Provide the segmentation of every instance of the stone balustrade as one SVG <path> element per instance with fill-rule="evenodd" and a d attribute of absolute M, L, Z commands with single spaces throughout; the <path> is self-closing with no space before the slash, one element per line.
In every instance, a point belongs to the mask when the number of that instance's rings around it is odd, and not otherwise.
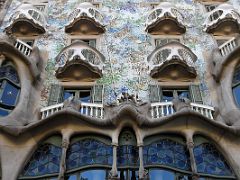
<path fill-rule="evenodd" d="M 164 117 L 171 115 L 175 113 L 172 102 L 159 102 L 155 103 L 151 103 L 151 109 L 150 111 L 152 119 Z M 87 116 L 97 118 L 104 119 L 104 108 L 102 104 L 90 103 L 81 103 L 81 107 L 79 111 L 79 113 L 80 113 Z M 199 113 L 208 118 L 213 119 L 214 108 L 210 106 L 200 104 L 192 103 L 190 105 L 192 110 Z M 58 104 L 42 108 L 40 112 L 41 112 L 41 119 L 44 119 L 53 114 L 63 109 L 65 104 L 61 103 L 59 104 Z"/>
<path fill-rule="evenodd" d="M 219 50 L 222 56 L 225 56 L 229 54 L 238 46 L 238 42 L 237 38 L 233 37 L 235 38 L 232 38 L 224 43 L 220 46 L 219 45 Z"/>

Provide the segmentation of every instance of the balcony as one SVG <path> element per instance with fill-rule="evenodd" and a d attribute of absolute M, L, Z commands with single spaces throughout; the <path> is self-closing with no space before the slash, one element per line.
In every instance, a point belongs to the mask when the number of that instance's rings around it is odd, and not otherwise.
<path fill-rule="evenodd" d="M 153 10 L 152 11 L 149 15 L 147 19 L 146 26 L 146 32 L 147 32 L 154 35 L 155 34 L 173 34 L 177 35 L 185 33 L 186 29 L 184 25 L 183 24 L 183 19 L 184 19 L 182 15 L 177 8 L 172 5 L 172 4 L 167 2 L 163 2 Z"/>
<path fill-rule="evenodd" d="M 70 24 L 65 27 L 65 32 L 68 33 L 72 35 L 81 34 L 87 34 L 96 35 L 101 34 L 105 32 L 105 29 L 103 23 L 103 18 L 102 14 L 90 3 L 86 2 L 85 3 L 81 3 L 78 8 L 77 8 L 70 14 L 69 19 Z"/>
<path fill-rule="evenodd" d="M 147 59 L 149 63 L 150 72 L 150 76 L 161 81 L 177 80 L 184 81 L 189 81 L 195 78 L 197 74 L 194 68 L 194 63 L 197 59 L 196 55 L 187 47 L 176 41 L 177 42 L 170 42 L 162 46 L 156 47 L 154 51 L 149 55 Z"/>
<path fill-rule="evenodd" d="M 102 72 L 103 66 L 105 59 L 104 57 L 98 50 L 84 42 L 79 40 L 66 47 L 60 52 L 56 58 L 56 60 L 58 68 L 56 72 L 56 77 L 61 80 L 64 81 L 69 81 L 73 80 L 89 82 L 94 81 L 97 79 L 102 77 Z"/>
<path fill-rule="evenodd" d="M 153 103 L 152 102 L 150 112 L 152 120 L 153 119 L 164 117 L 166 117 L 174 114 L 175 112 L 173 108 L 173 103 L 171 102 L 156 102 L 158 103 Z M 89 117 L 104 119 L 104 107 L 102 104 L 90 103 L 81 103 L 81 107 L 79 111 L 79 113 Z M 191 109 L 193 112 L 197 112 L 210 119 L 214 119 L 213 117 L 214 109 L 213 107 L 205 105 L 193 103 L 191 103 Z M 62 103 L 50 106 L 41 109 L 40 114 L 41 112 L 41 119 L 44 119 L 55 113 L 64 109 L 63 103 Z"/>
<path fill-rule="evenodd" d="M 16 36 L 34 36 L 42 34 L 46 33 L 45 32 L 46 21 L 44 13 L 40 11 L 34 7 L 30 4 L 22 4 L 22 5 L 17 8 L 17 9 L 12 15 L 9 21 L 10 22 L 7 26 L 5 30 L 7 34 L 13 34 Z"/>
<path fill-rule="evenodd" d="M 234 51 L 235 48 L 239 46 L 240 42 L 240 40 L 239 36 L 237 37 L 232 38 L 224 43 L 220 46 L 219 47 L 220 54 L 223 56 L 227 56 L 229 54 L 233 51 Z"/>
<path fill-rule="evenodd" d="M 213 10 L 214 11 L 209 12 L 206 20 L 204 23 L 204 31 L 205 31 L 214 35 L 233 35 L 237 33 L 240 33 L 240 17 L 239 13 L 235 10 L 233 6 L 229 4 L 222 4 Z"/>
<path fill-rule="evenodd" d="M 17 38 L 14 44 L 15 48 L 17 48 L 20 52 L 26 56 L 30 56 L 30 55 L 32 51 L 33 50 L 31 46 L 30 46 L 24 42 L 18 39 Z"/>

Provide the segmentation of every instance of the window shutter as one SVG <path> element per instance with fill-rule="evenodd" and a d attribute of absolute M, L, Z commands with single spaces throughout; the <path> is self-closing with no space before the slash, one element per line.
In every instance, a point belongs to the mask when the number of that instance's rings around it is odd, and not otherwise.
<path fill-rule="evenodd" d="M 190 94 L 191 94 L 191 98 L 192 102 L 197 103 L 203 104 L 201 93 L 199 85 L 195 85 L 193 84 L 189 86 Z"/>
<path fill-rule="evenodd" d="M 92 89 L 92 99 L 93 103 L 102 103 L 103 101 L 104 89 L 104 85 L 94 85 Z"/>
<path fill-rule="evenodd" d="M 61 85 L 57 84 L 52 84 L 51 87 L 49 97 L 48 103 L 49 107 L 51 105 L 57 104 L 63 102 L 63 97 L 64 89 Z"/>
<path fill-rule="evenodd" d="M 161 102 L 162 96 L 162 91 L 160 86 L 158 85 L 149 85 L 149 98 L 150 102 Z"/>

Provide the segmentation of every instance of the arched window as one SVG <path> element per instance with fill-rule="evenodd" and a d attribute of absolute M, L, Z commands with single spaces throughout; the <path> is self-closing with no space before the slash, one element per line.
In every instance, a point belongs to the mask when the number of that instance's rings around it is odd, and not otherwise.
<path fill-rule="evenodd" d="M 233 78 L 232 85 L 233 95 L 236 103 L 239 108 L 240 108 L 240 63 L 235 70 Z"/>
<path fill-rule="evenodd" d="M 61 137 L 59 136 L 52 136 L 43 142 L 34 153 L 27 164 L 24 168 L 22 173 L 19 178 L 20 179 L 39 179 L 40 177 L 49 178 L 57 177 L 59 173 L 60 162 L 61 158 L 62 151 L 61 144 Z"/>
<path fill-rule="evenodd" d="M 119 138 L 119 145 L 117 151 L 117 167 L 118 165 L 120 179 L 123 180 L 127 179 L 136 180 L 138 174 L 137 170 L 139 166 L 139 152 L 138 150 L 136 137 L 134 133 L 131 129 L 125 129 L 120 133 Z"/>
<path fill-rule="evenodd" d="M 7 61 L 4 61 L 0 68 L 0 117 L 2 116 L 6 116 L 14 109 L 17 104 L 19 98 L 20 92 L 20 82 L 17 71 L 16 71 L 14 66 L 11 62 Z"/>
<path fill-rule="evenodd" d="M 76 137 L 72 139 L 69 147 L 67 152 L 66 163 L 67 170 L 66 173 L 67 175 L 66 180 L 81 180 L 85 179 L 92 180 L 100 180 L 107 179 L 108 175 L 108 172 L 112 166 L 112 152 L 113 152 L 110 139 L 101 137 L 101 136 L 95 137 Z"/>
<path fill-rule="evenodd" d="M 144 159 L 144 167 L 149 170 L 149 178 L 154 180 L 159 178 L 171 180 L 177 179 L 187 179 L 188 175 L 192 173 L 189 153 L 187 148 L 186 143 L 183 138 L 172 136 L 167 136 L 161 135 L 163 136 L 154 136 L 146 138 L 144 141 L 143 155 Z"/>
<path fill-rule="evenodd" d="M 233 172 L 226 161 L 222 154 L 217 150 L 215 146 L 206 139 L 200 136 L 196 136 L 194 139 L 195 146 L 194 149 L 194 155 L 196 163 L 198 173 L 202 176 L 214 176 L 214 177 L 227 179 L 227 178 L 231 179 L 235 177 L 234 176 Z"/>

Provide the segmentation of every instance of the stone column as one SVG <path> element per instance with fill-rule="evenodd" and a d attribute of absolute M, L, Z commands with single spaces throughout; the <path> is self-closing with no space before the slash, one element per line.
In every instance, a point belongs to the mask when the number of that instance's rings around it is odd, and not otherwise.
<path fill-rule="evenodd" d="M 139 179 L 142 180 L 146 180 L 146 176 L 147 174 L 146 170 L 144 168 L 143 157 L 143 144 L 140 144 L 139 147 Z"/>
<path fill-rule="evenodd" d="M 66 169 L 66 155 L 69 144 L 69 137 L 67 136 L 68 137 L 63 137 L 62 144 L 62 152 L 60 165 L 60 169 L 59 173 L 58 180 L 64 180 L 64 176 Z"/>
<path fill-rule="evenodd" d="M 194 144 L 193 140 L 192 136 L 193 137 L 191 133 L 189 134 L 188 132 L 187 137 L 187 147 L 189 152 L 190 158 L 191 168 L 193 173 L 192 175 L 192 179 L 194 180 L 198 180 L 199 178 L 199 176 L 197 172 L 196 162 L 194 156 L 193 147 L 194 149 Z"/>
<path fill-rule="evenodd" d="M 113 159 L 112 168 L 109 174 L 109 178 L 107 179 L 111 180 L 116 179 L 120 179 L 118 178 L 117 163 L 117 150 L 118 144 L 114 143 L 112 143 L 113 149 Z"/>

